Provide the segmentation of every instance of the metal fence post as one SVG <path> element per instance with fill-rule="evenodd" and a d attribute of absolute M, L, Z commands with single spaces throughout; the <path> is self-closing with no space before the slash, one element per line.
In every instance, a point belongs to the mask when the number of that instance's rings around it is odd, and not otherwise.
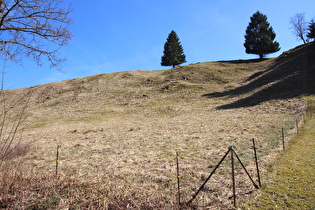
<path fill-rule="evenodd" d="M 282 138 L 283 152 L 285 149 L 285 141 L 284 130 L 282 127 Z"/>
<path fill-rule="evenodd" d="M 232 174 L 231 172 L 232 176 L 233 190 L 233 199 L 234 207 L 236 207 L 236 196 L 235 181 L 234 166 L 234 150 L 232 145 L 229 149 L 231 150 L 231 164 Z"/>
<path fill-rule="evenodd" d="M 261 189 L 261 182 L 259 170 L 258 160 L 257 156 L 256 147 L 255 140 L 254 138 L 252 139 L 253 143 L 254 154 L 256 167 L 258 180 L 259 186 Z"/>
<path fill-rule="evenodd" d="M 62 145 L 57 145 L 56 158 L 56 176 L 58 176 L 58 172 L 59 160 L 59 154 L 61 146 Z"/>
<path fill-rule="evenodd" d="M 194 195 L 187 203 L 188 206 L 196 197 L 199 193 L 204 187 L 205 185 L 209 180 L 221 164 L 224 160 L 230 151 L 231 150 L 229 147 L 229 149 L 225 154 L 217 165 L 205 181 Z"/>
<path fill-rule="evenodd" d="M 177 180 L 178 196 L 178 204 L 180 208 L 181 205 L 181 201 L 180 186 L 180 181 L 179 166 L 179 154 L 180 153 L 176 152 L 176 158 L 177 174 Z"/>

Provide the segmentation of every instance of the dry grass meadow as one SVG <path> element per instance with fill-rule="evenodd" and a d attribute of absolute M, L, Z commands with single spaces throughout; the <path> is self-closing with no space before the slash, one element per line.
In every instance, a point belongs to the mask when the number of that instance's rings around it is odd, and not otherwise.
<path fill-rule="evenodd" d="M 22 89 L 5 91 L 2 96 L 2 100 L 11 111 L 7 115 L 7 122 L 13 122 L 22 105 L 27 102 L 27 110 L 17 137 L 21 145 L 30 145 L 28 155 L 12 160 L 8 167 L 13 167 L 12 162 L 20 165 L 12 175 L 11 191 L 8 187 L 6 196 L 1 196 L 1 206 L 8 208 L 41 208 L 60 209 L 64 208 L 111 209 L 177 209 L 176 151 L 181 155 L 179 159 L 182 203 L 187 202 L 220 160 L 231 145 L 235 146 L 235 150 L 256 181 L 256 176 L 251 139 L 255 137 L 262 174 L 266 173 L 265 168 L 281 151 L 281 130 L 284 129 L 286 140 L 295 134 L 295 121 L 301 119 L 306 109 L 306 103 L 302 96 L 304 92 L 305 60 L 301 59 L 302 52 L 313 49 L 309 46 L 297 48 L 275 59 L 240 61 L 225 61 L 193 64 L 163 71 L 132 71 L 98 75 L 59 82 Z M 193 203 L 193 208 L 224 209 L 233 207 L 230 160 L 226 160 Z M 260 191 L 255 189 L 250 181 L 237 163 L 236 168 L 236 179 L 238 202 L 258 195 Z M 55 176 L 56 145 L 61 145 L 58 180 Z M 24 171 L 23 177 L 18 171 Z"/>

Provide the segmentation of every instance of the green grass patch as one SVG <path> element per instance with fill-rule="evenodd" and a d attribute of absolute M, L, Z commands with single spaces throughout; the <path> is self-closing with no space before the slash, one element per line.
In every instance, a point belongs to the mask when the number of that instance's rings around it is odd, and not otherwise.
<path fill-rule="evenodd" d="M 315 175 L 315 155 L 314 151 L 315 147 L 315 143 L 314 139 L 315 133 L 315 120 L 314 113 L 309 112 L 308 117 L 304 126 L 300 131 L 299 135 L 292 139 L 288 146 L 286 151 L 279 156 L 272 166 L 270 166 L 266 184 L 263 187 L 263 194 L 256 200 L 250 203 L 244 208 L 257 209 L 315 209 Z M 314 104 L 315 97 L 308 99 L 309 103 L 310 104 Z M 312 105 L 311 110 L 315 111 L 313 105 Z"/>

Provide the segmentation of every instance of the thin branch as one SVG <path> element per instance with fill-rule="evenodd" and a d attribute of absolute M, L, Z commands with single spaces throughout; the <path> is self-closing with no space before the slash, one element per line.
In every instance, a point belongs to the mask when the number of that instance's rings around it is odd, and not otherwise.
<path fill-rule="evenodd" d="M 15 4 L 11 7 L 8 9 L 4 15 L 2 15 L 0 22 L 0 28 L 1 28 L 5 19 L 10 13 L 14 8 L 15 10 L 15 6 L 16 8 L 19 3 L 19 0 L 17 0 Z M 4 1 L 1 1 L 1 4 L 4 4 Z M 0 9 L 2 6 L 3 5 L 0 5 Z M 2 11 L 1 12 L 2 14 Z"/>
<path fill-rule="evenodd" d="M 65 10 L 60 6 L 61 2 L 60 0 L 15 0 L 13 6 L 9 5 L 2 0 L 0 0 L 0 19 L 0 30 L 2 41 L 0 38 L 0 47 L 3 55 L 9 56 L 10 60 L 18 63 L 20 58 L 24 56 L 31 57 L 40 65 L 42 65 L 41 58 L 45 56 L 52 66 L 56 66 L 64 60 L 64 59 L 57 58 L 57 52 L 61 46 L 66 45 L 71 38 L 70 30 L 65 26 L 71 23 L 71 19 L 67 17 L 72 10 L 69 8 Z M 8 49 L 7 44 L 14 45 Z M 58 49 L 51 50 L 51 46 Z"/>

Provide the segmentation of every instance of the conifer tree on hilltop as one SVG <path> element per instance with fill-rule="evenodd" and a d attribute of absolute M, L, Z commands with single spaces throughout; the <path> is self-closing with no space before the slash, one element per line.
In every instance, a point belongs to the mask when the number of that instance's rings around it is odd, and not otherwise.
<path fill-rule="evenodd" d="M 168 36 L 167 40 L 164 45 L 164 50 L 163 52 L 164 54 L 161 59 L 161 65 L 164 66 L 173 66 L 173 68 L 177 65 L 179 65 L 186 62 L 186 57 L 184 53 L 183 48 L 175 31 L 173 29 L 170 34 Z"/>
<path fill-rule="evenodd" d="M 313 18 L 309 24 L 308 29 L 309 33 L 307 35 L 308 38 L 315 40 L 315 20 L 314 22 Z"/>
<path fill-rule="evenodd" d="M 252 17 L 250 17 L 250 22 L 246 30 L 245 41 L 244 46 L 246 49 L 246 53 L 251 54 L 255 54 L 259 55 L 260 59 L 262 59 L 268 54 L 276 52 L 280 50 L 279 44 L 276 40 L 275 42 L 274 40 L 276 36 L 272 28 L 267 20 L 267 16 L 257 11 L 258 12 L 254 13 Z"/>

